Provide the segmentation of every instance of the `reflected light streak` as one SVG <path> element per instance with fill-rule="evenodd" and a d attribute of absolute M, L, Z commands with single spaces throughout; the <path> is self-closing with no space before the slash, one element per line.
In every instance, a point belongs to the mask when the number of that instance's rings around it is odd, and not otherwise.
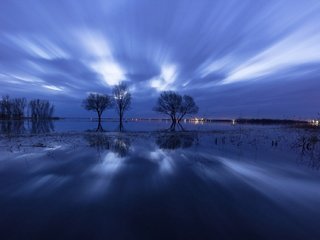
<path fill-rule="evenodd" d="M 154 163 L 158 164 L 160 173 L 170 174 L 174 173 L 174 162 L 171 156 L 168 155 L 171 155 L 166 153 L 161 149 L 156 149 L 155 151 L 151 151 L 149 154 L 150 158 Z"/>

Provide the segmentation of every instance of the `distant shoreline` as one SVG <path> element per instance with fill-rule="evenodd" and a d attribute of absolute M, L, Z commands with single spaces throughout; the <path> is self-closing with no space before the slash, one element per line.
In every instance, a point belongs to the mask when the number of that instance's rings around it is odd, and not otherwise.
<path fill-rule="evenodd" d="M 0 118 L 0 121 L 12 121 L 33 120 L 38 121 L 53 120 L 58 120 L 67 119 L 65 118 L 58 117 L 42 118 L 35 118 L 27 117 L 24 117 L 20 118 Z"/>
<path fill-rule="evenodd" d="M 266 124 L 264 125 L 273 124 L 284 124 L 288 125 L 295 124 L 307 124 L 311 122 L 307 120 L 278 119 L 258 118 L 244 118 L 228 119 L 194 118 L 186 118 L 181 123 L 219 123 L 242 124 Z M 50 120 L 48 121 L 63 120 L 80 120 L 97 121 L 97 118 L 83 117 L 57 117 L 38 119 L 33 119 L 30 117 L 26 117 L 22 118 L 16 118 L 10 119 L 4 118 L 0 118 L 0 121 L 17 121 L 32 120 L 43 121 Z M 123 120 L 127 122 L 152 121 L 172 121 L 167 118 L 127 118 Z M 102 118 L 103 121 L 118 121 L 118 118 Z"/>

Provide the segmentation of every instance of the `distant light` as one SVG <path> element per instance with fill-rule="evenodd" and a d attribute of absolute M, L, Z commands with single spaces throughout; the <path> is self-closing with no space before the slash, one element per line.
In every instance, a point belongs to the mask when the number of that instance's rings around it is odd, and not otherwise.
<path fill-rule="evenodd" d="M 312 120 L 310 121 L 311 125 L 315 126 L 319 126 L 320 122 L 319 120 Z"/>
<path fill-rule="evenodd" d="M 205 122 L 205 118 L 201 118 L 195 117 L 196 118 L 192 118 L 188 121 L 195 123 L 193 124 L 203 124 Z"/>

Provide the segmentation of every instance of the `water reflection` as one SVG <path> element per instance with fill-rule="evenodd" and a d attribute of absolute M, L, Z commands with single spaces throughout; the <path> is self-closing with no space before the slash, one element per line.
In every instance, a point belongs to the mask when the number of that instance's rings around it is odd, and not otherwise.
<path fill-rule="evenodd" d="M 130 149 L 131 143 L 130 144 L 130 139 L 125 137 L 117 137 L 113 139 L 112 146 L 112 151 L 116 153 L 121 157 L 125 157 L 128 153 Z"/>
<path fill-rule="evenodd" d="M 311 167 L 311 168 L 319 170 L 320 168 L 320 140 L 317 134 L 318 133 L 308 133 L 298 137 L 296 141 L 295 142 L 294 141 L 293 148 L 297 149 L 300 153 L 300 159 L 301 163 L 304 163 Z"/>
<path fill-rule="evenodd" d="M 184 148 L 188 148 L 192 146 L 193 144 L 197 142 L 198 138 L 197 134 L 195 133 L 188 133 L 184 134 L 180 133 L 179 134 L 171 133 L 173 134 L 167 133 L 161 133 L 163 134 L 159 134 L 156 139 L 156 142 L 159 147 L 163 149 L 171 149 Z"/>
<path fill-rule="evenodd" d="M 22 134 L 26 132 L 26 128 L 24 122 L 25 121 L 10 121 L 4 120 L 6 121 L 1 120 L 3 121 L 0 121 L 1 129 L 1 134 L 9 135 L 14 134 Z"/>
<path fill-rule="evenodd" d="M 96 132 L 104 132 L 104 130 L 102 126 L 101 121 L 98 121 L 98 126 L 97 124 Z"/>
<path fill-rule="evenodd" d="M 54 131 L 54 125 L 53 121 L 49 120 L 31 120 L 31 133 L 34 134 L 41 134 L 50 133 Z"/>
<path fill-rule="evenodd" d="M 86 133 L 83 139 L 81 134 L 66 136 L 64 148 L 40 149 L 23 148 L 20 153 L 5 153 L 0 156 L 0 207 L 1 211 L 0 226 L 0 239 L 108 239 L 165 239 L 169 238 L 188 239 L 318 239 L 320 232 L 318 225 L 320 218 L 319 202 L 320 198 L 320 176 L 318 172 L 297 166 L 293 155 L 279 146 L 274 151 L 270 151 L 270 139 L 266 140 L 268 147 L 254 160 L 249 149 L 227 142 L 216 145 L 214 135 L 207 136 L 189 133 L 129 134 Z M 53 137 L 47 140 L 53 146 L 61 141 Z M 240 157 L 232 149 L 245 149 Z M 97 156 L 96 151 L 101 152 L 101 156 Z M 231 148 L 223 148 L 227 144 Z"/>
<path fill-rule="evenodd" d="M 105 150 L 109 150 L 110 148 L 110 139 L 107 135 L 103 134 L 87 134 L 84 136 L 86 140 L 89 144 L 89 146 L 94 148 L 98 151 Z"/>
<path fill-rule="evenodd" d="M 100 132 L 98 133 L 106 132 L 106 131 L 105 128 L 108 128 L 109 127 L 110 129 L 110 125 L 113 125 L 113 129 L 111 129 L 108 131 L 112 130 L 110 131 L 121 132 L 125 132 L 126 130 L 123 123 L 121 123 L 114 125 L 114 122 L 108 122 L 104 124 L 108 124 L 108 126 L 104 126 L 106 127 L 104 128 L 102 122 L 98 122 L 97 125 L 98 126 L 94 129 L 88 129 L 87 132 Z"/>
<path fill-rule="evenodd" d="M 85 135 L 85 139 L 89 144 L 89 146 L 94 148 L 100 153 L 105 150 L 109 150 L 115 153 L 120 157 L 125 157 L 128 153 L 130 149 L 131 143 L 130 139 L 128 137 L 122 136 L 108 136 L 107 134 L 103 133 L 98 133 L 94 134 L 89 134 Z"/>
<path fill-rule="evenodd" d="M 16 135 L 28 133 L 35 134 L 43 134 L 50 133 L 55 131 L 54 122 L 51 120 L 1 120 L 0 123 L 1 134 L 10 135 Z"/>
<path fill-rule="evenodd" d="M 176 123 L 177 122 L 172 122 L 170 126 L 167 130 L 171 132 L 180 131 L 184 131 L 182 132 L 186 131 L 185 129 L 180 122 Z"/>

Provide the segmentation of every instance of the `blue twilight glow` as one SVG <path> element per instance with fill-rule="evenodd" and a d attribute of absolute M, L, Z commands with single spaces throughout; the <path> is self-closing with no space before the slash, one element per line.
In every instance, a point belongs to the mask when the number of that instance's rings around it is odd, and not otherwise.
<path fill-rule="evenodd" d="M 80 106 L 80 101 L 89 92 L 102 92 L 109 93 L 112 86 L 123 80 L 127 81 L 131 88 L 134 100 L 132 109 L 128 116 L 154 116 L 151 110 L 160 90 L 177 90 L 194 96 L 200 107 L 200 115 L 207 117 L 314 117 L 320 110 L 319 97 L 320 81 L 320 0 L 277 0 L 271 1 L 247 0 L 196 0 L 135 0 L 51 0 L 37 1 L 3 0 L 0 4 L 0 94 L 9 94 L 14 97 L 19 96 L 47 98 L 53 101 L 57 107 L 57 116 L 89 116 Z"/>

